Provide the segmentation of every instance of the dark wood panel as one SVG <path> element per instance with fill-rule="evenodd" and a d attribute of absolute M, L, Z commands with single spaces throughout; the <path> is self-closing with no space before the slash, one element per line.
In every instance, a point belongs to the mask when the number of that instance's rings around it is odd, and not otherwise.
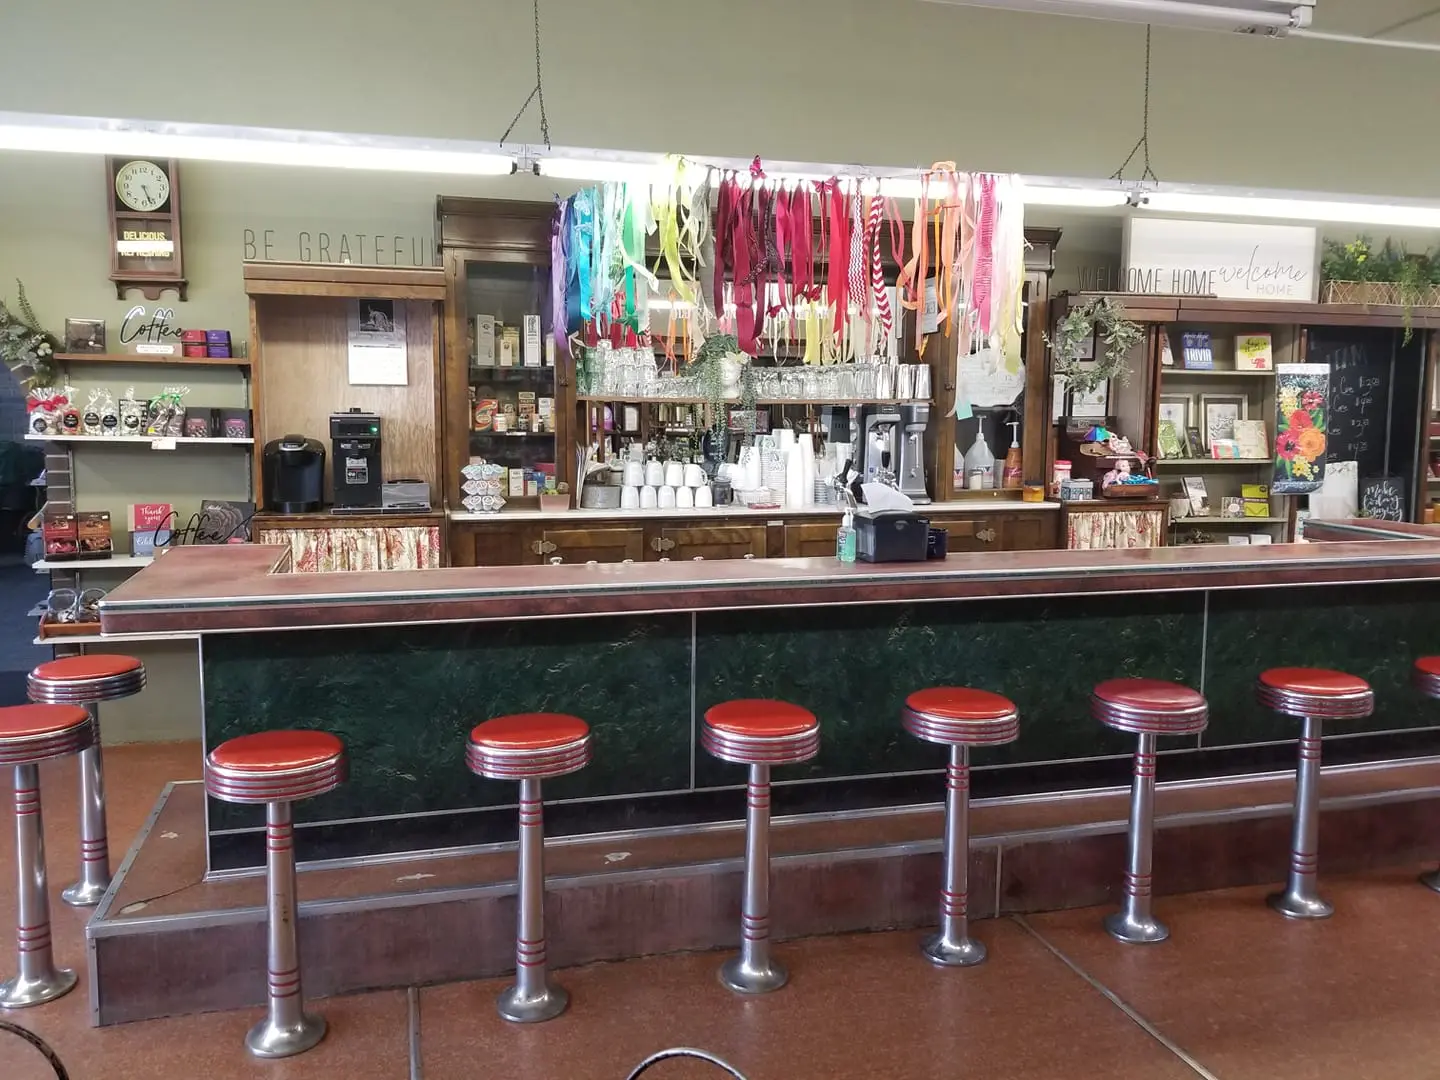
<path fill-rule="evenodd" d="M 642 526 L 628 527 L 568 528 L 545 528 L 539 538 L 541 542 L 540 562 L 561 558 L 565 563 L 641 561 L 646 556 L 645 531 Z"/>
<path fill-rule="evenodd" d="M 667 557 L 673 560 L 765 558 L 767 550 L 767 530 L 764 524 L 743 524 L 715 526 L 669 526 L 658 528 L 647 543 L 647 558 Z"/>

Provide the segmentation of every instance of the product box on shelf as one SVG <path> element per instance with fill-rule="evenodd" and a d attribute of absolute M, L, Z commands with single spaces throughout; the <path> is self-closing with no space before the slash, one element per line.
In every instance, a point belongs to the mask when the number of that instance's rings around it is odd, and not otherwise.
<path fill-rule="evenodd" d="M 474 317 L 475 337 L 475 366 L 496 366 L 496 321 L 494 315 L 479 314 Z"/>
<path fill-rule="evenodd" d="M 526 471 L 521 468 L 511 468 L 508 472 L 508 496 L 513 497 L 523 497 L 526 493 Z"/>
<path fill-rule="evenodd" d="M 523 323 L 523 367 L 542 367 L 542 351 L 541 320 L 538 314 L 524 316 Z"/>
<path fill-rule="evenodd" d="M 474 403 L 473 412 L 473 430 L 480 432 L 487 432 L 493 430 L 498 406 L 497 398 L 477 398 Z"/>
<path fill-rule="evenodd" d="M 110 558 L 113 553 L 111 518 L 110 511 L 80 511 L 75 514 L 78 550 L 80 557 L 88 559 L 101 558 Z"/>
<path fill-rule="evenodd" d="M 194 438 L 207 438 L 214 437 L 217 432 L 218 418 L 217 411 L 209 408 L 186 407 L 184 418 L 184 436 Z"/>
<path fill-rule="evenodd" d="M 78 535 L 76 518 L 74 514 L 47 512 L 42 517 L 42 534 L 44 542 L 45 559 L 49 561 L 72 560 L 78 557 Z"/>
<path fill-rule="evenodd" d="M 218 424 L 217 433 L 220 437 L 245 439 L 252 437 L 252 417 L 251 410 L 242 408 L 223 408 L 218 410 Z"/>
<path fill-rule="evenodd" d="M 169 543 L 172 534 L 173 520 L 173 506 L 167 503 L 131 504 L 130 509 L 131 553 L 138 556 L 153 556 L 157 547 L 162 547 Z"/>

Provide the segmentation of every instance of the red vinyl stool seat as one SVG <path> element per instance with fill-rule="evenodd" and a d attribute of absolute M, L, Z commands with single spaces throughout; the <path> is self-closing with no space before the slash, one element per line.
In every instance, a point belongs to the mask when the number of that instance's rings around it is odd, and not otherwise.
<path fill-rule="evenodd" d="M 1152 914 L 1153 892 L 1152 869 L 1157 738 L 1161 736 L 1195 735 L 1203 732 L 1208 722 L 1208 704 L 1202 694 L 1182 684 L 1150 678 L 1121 678 L 1103 682 L 1093 689 L 1091 703 L 1093 717 L 1113 729 L 1138 735 L 1138 745 L 1134 756 L 1125 877 L 1121 910 L 1107 917 L 1104 925 L 1113 938 L 1130 945 L 1163 942 L 1169 935 L 1168 929 Z"/>
<path fill-rule="evenodd" d="M 96 906 L 111 882 L 107 832 L 98 703 L 131 696 L 145 689 L 146 673 L 143 664 L 133 657 L 107 654 L 88 654 L 61 658 L 42 663 L 29 673 L 26 692 L 31 701 L 55 704 L 83 705 L 90 711 L 96 732 L 93 744 L 79 755 L 81 864 L 79 880 L 62 891 L 62 900 L 74 907 Z"/>
<path fill-rule="evenodd" d="M 1440 656 L 1429 656 L 1416 659 L 1412 671 L 1412 680 L 1414 688 L 1423 695 L 1431 698 L 1440 699 Z M 1426 873 L 1420 877 L 1420 882 L 1435 891 L 1440 893 L 1440 869 Z"/>
<path fill-rule="evenodd" d="M 947 966 L 968 966 L 982 962 L 987 955 L 984 945 L 968 935 L 969 803 L 970 778 L 969 747 L 1008 744 L 1019 736 L 1018 710 L 1009 699 L 992 692 L 968 688 L 942 687 L 916 691 L 907 698 L 901 716 L 903 728 L 921 740 L 951 747 L 946 774 L 943 881 L 938 932 L 922 942 L 922 951 L 934 963 Z"/>
<path fill-rule="evenodd" d="M 718 760 L 750 766 L 747 787 L 746 849 L 741 920 L 742 937 L 740 954 L 721 965 L 720 982 L 736 993 L 759 994 L 781 989 L 789 978 L 784 967 L 772 959 L 770 949 L 770 899 L 769 835 L 771 798 L 771 768 L 776 765 L 797 764 L 813 759 L 819 751 L 819 722 L 812 712 L 791 703 L 767 699 L 739 699 L 717 704 L 706 711 L 701 728 L 700 745 Z"/>
<path fill-rule="evenodd" d="M 1375 695 L 1366 680 L 1347 673 L 1321 668 L 1287 667 L 1265 670 L 1256 682 L 1257 703 L 1282 715 L 1302 719 L 1295 793 L 1289 873 L 1285 890 L 1267 897 L 1267 902 L 1277 912 L 1292 919 L 1321 919 L 1333 915 L 1333 906 L 1317 894 L 1318 859 L 1319 787 L 1323 721 L 1329 719 L 1354 720 L 1372 715 Z"/>
<path fill-rule="evenodd" d="M 302 991 L 296 911 L 296 884 L 292 801 L 330 793 L 346 779 L 347 765 L 343 742 L 330 733 L 310 730 L 277 730 L 239 736 L 217 746 L 205 759 L 204 780 L 207 794 L 223 802 L 266 805 L 267 890 L 268 894 L 267 1015 L 246 1035 L 246 1044 L 253 1055 L 263 1058 L 289 1057 L 309 1049 L 322 1040 L 327 1027 L 323 1018 L 305 1011 Z"/>
<path fill-rule="evenodd" d="M 56 969 L 53 958 L 38 763 L 49 759 L 78 754 L 91 747 L 96 737 L 91 713 L 76 705 L 33 704 L 0 708 L 0 766 L 14 767 L 14 800 L 17 872 L 17 975 L 0 985 L 0 1009 L 14 1009 L 41 1004 L 67 994 L 76 985 L 77 975 L 72 969 Z"/>
<path fill-rule="evenodd" d="M 496 1004 L 501 1018 L 518 1023 L 542 1022 L 560 1015 L 568 1005 L 568 992 L 549 980 L 544 922 L 544 854 L 542 780 L 563 776 L 582 769 L 591 759 L 590 727 L 580 718 L 558 713 L 527 713 L 486 720 L 472 730 L 466 749 L 467 764 L 472 773 L 489 779 L 519 780 L 518 902 L 515 983 L 502 992 Z"/>

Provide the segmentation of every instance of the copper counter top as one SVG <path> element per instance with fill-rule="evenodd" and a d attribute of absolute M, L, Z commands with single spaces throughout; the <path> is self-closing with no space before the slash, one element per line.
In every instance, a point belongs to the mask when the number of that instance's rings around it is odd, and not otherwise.
<path fill-rule="evenodd" d="M 289 551 L 276 546 L 246 545 L 180 548 L 167 553 L 108 595 L 100 607 L 104 634 L 250 631 L 318 627 L 753 608 L 907 602 L 1029 595 L 1055 596 L 1161 590 L 1226 589 L 1433 579 L 1440 575 L 1440 543 L 1428 539 L 1291 545 L 1182 547 L 1120 551 L 1039 551 L 952 556 L 943 562 L 843 565 L 830 558 L 505 567 L 320 574 L 289 574 Z"/>

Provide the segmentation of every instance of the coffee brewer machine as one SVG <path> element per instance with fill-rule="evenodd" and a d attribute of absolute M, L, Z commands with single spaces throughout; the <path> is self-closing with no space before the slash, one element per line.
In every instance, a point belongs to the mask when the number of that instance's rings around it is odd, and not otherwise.
<path fill-rule="evenodd" d="M 900 466 L 901 432 L 901 414 L 898 405 L 883 404 L 864 407 L 861 411 L 857 453 L 861 482 L 882 482 L 897 486 Z"/>
<path fill-rule="evenodd" d="M 348 412 L 331 414 L 329 421 L 332 453 L 333 508 L 335 512 L 363 509 L 377 509 L 382 506 L 381 419 L 378 415 L 351 408 Z"/>
<path fill-rule="evenodd" d="M 324 472 L 326 452 L 321 442 L 296 434 L 269 441 L 264 447 L 262 459 L 262 477 L 265 508 L 271 512 L 285 514 L 318 512 L 322 509 Z"/>
<path fill-rule="evenodd" d="M 926 431 L 930 406 L 924 403 L 901 405 L 900 410 L 902 420 L 899 453 L 898 486 L 900 491 L 916 503 L 930 503 L 927 488 L 924 461 Z"/>

